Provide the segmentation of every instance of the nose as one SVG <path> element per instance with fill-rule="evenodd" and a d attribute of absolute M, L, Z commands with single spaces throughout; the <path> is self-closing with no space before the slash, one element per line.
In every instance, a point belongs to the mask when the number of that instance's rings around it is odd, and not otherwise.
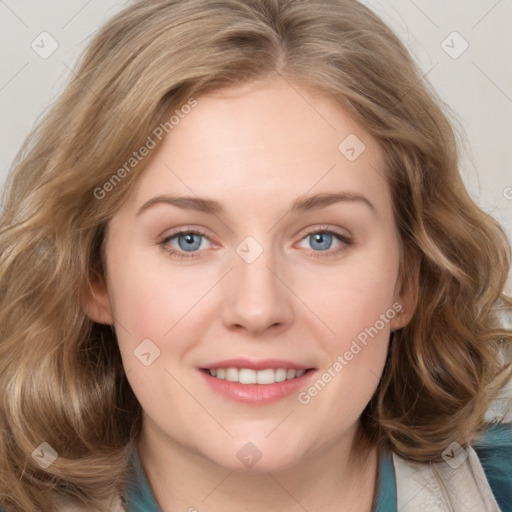
<path fill-rule="evenodd" d="M 264 251 L 255 262 L 248 263 L 239 258 L 234 267 L 223 282 L 223 296 L 222 319 L 224 326 L 230 330 L 244 331 L 253 336 L 263 336 L 267 331 L 276 334 L 284 331 L 291 325 L 294 315 L 291 301 L 293 294 L 286 285 L 286 281 L 275 267 L 269 251 Z"/>

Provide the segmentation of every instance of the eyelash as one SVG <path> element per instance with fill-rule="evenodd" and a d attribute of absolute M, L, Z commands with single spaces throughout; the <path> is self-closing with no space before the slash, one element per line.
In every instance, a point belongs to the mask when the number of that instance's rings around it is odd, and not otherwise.
<path fill-rule="evenodd" d="M 351 239 L 346 236 L 329 229 L 318 229 L 307 232 L 300 240 L 301 242 L 309 236 L 316 234 L 326 234 L 331 235 L 343 244 L 342 246 L 334 250 L 320 251 L 308 250 L 309 254 L 316 259 L 336 257 L 349 246 L 353 243 Z M 181 235 L 186 235 L 190 234 L 195 235 L 202 236 L 208 239 L 208 235 L 200 230 L 196 229 L 182 229 L 166 237 L 160 244 L 167 253 L 178 260 L 188 260 L 196 258 L 199 251 L 190 252 L 190 254 L 170 249 L 168 245 L 171 240 Z"/>
<path fill-rule="evenodd" d="M 174 258 L 181 260 L 186 260 L 196 258 L 195 252 L 190 254 L 190 255 L 185 252 L 180 252 L 173 249 L 170 249 L 168 245 L 171 240 L 181 235 L 185 235 L 190 234 L 202 236 L 208 238 L 207 234 L 199 230 L 195 229 L 182 229 L 166 237 L 160 244 L 166 252 L 170 254 Z"/>

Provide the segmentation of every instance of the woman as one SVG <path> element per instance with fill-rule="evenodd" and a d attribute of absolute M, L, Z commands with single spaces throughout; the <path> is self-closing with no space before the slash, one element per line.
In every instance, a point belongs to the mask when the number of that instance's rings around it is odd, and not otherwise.
<path fill-rule="evenodd" d="M 512 305 L 503 289 L 510 263 L 507 241 L 501 227 L 472 202 L 460 178 L 452 129 L 402 44 L 379 19 L 357 1 L 215 1 L 138 1 L 110 20 L 91 43 L 71 83 L 26 144 L 6 190 L 0 232 L 2 293 L 0 359 L 2 437 L 0 443 L 0 503 L 8 512 L 46 510 L 345 510 L 350 511 L 441 510 L 508 511 L 512 502 L 512 433 L 501 417 L 488 422 L 486 412 L 512 373 L 507 357 L 512 337 L 499 319 Z"/>

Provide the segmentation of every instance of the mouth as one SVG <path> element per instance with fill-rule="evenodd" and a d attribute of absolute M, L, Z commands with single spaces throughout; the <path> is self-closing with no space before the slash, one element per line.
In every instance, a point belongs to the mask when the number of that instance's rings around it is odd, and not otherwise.
<path fill-rule="evenodd" d="M 308 367 L 287 361 L 279 360 L 254 361 L 246 359 L 224 361 L 199 368 L 200 372 L 209 388 L 225 398 L 252 405 L 260 405 L 269 404 L 292 396 L 308 385 L 316 372 L 315 368 Z"/>
<path fill-rule="evenodd" d="M 222 368 L 202 369 L 212 377 L 218 379 L 241 384 L 250 384 L 269 385 L 283 382 L 300 378 L 308 371 L 313 369 L 299 369 L 299 370 L 288 368 L 269 368 L 258 370 L 247 368 L 226 367 L 228 368 Z"/>

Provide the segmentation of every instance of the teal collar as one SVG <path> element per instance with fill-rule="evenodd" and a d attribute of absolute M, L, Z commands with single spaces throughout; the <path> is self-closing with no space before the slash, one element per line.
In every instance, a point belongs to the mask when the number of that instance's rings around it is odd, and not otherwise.
<path fill-rule="evenodd" d="M 141 464 L 139 456 L 136 448 L 132 450 L 131 469 L 129 480 L 126 492 L 126 503 L 124 504 L 127 512 L 162 512 L 155 499 L 152 492 Z"/>
<path fill-rule="evenodd" d="M 372 512 L 397 512 L 397 501 L 396 480 L 392 454 L 391 452 L 384 449 L 382 449 L 380 455 L 376 496 Z"/>

